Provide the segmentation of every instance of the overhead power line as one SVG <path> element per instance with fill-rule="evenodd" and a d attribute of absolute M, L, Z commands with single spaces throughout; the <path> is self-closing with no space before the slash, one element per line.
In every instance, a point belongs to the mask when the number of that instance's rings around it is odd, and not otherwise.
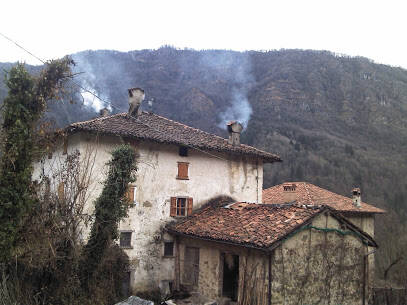
<path fill-rule="evenodd" d="M 101 101 L 106 105 L 109 105 L 119 111 L 123 112 L 127 112 L 127 111 L 115 106 L 97 95 L 93 92 L 85 88 L 81 85 L 73 80 L 71 80 L 73 84 L 77 86 L 79 88 L 89 93 L 93 96 Z M 27 53 L 41 62 L 41 63 L 46 64 L 47 62 L 34 54 L 13 40 L 0 32 L 0 35 Z M 183 144 L 183 145 L 192 149 L 194 149 L 208 155 L 222 160 L 227 161 L 227 160 L 221 157 L 216 155 L 187 144 Z M 155 128 L 144 122 L 138 121 L 142 124 L 159 133 L 163 132 Z"/>
<path fill-rule="evenodd" d="M 46 63 L 45 61 L 34 54 L 26 49 L 16 42 L 10 38 L 0 32 L 1 37 L 2 36 L 9 41 L 14 44 L 21 49 L 30 55 L 38 60 L 44 64 Z"/>
<path fill-rule="evenodd" d="M 73 80 L 71 80 L 72 83 L 79 88 L 95 97 L 96 98 L 104 103 L 105 106 L 109 105 L 113 108 L 114 108 L 120 111 L 125 111 L 115 106 L 88 89 L 84 87 L 80 84 Z M 0 35 L 15 45 L 19 48 L 33 57 L 39 61 L 44 64 L 48 63 L 46 62 L 48 61 L 44 60 L 28 50 L 18 43 L 12 39 L 0 32 Z"/>

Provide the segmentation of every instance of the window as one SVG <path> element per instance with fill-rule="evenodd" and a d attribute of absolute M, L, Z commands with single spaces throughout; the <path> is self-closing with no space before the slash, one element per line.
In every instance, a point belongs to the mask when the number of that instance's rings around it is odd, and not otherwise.
<path fill-rule="evenodd" d="M 186 198 L 177 198 L 176 207 L 176 215 L 179 216 L 185 216 L 186 214 Z"/>
<path fill-rule="evenodd" d="M 174 242 L 164 242 L 164 256 L 171 257 L 174 255 Z"/>
<path fill-rule="evenodd" d="M 125 248 L 131 248 L 131 240 L 132 232 L 130 231 L 124 231 L 120 232 L 120 247 Z"/>
<path fill-rule="evenodd" d="M 127 191 L 126 196 L 128 200 L 131 205 L 136 205 L 137 203 L 137 186 L 129 186 L 128 190 Z"/>
<path fill-rule="evenodd" d="M 189 163 L 187 162 L 178 162 L 178 173 L 176 178 L 179 179 L 184 180 L 188 180 L 188 171 Z"/>
<path fill-rule="evenodd" d="M 190 215 L 192 214 L 193 206 L 193 199 L 189 197 L 171 197 L 170 216 L 185 216 Z"/>
<path fill-rule="evenodd" d="M 180 146 L 179 149 L 179 156 L 186 157 L 188 156 L 188 148 L 184 146 Z"/>

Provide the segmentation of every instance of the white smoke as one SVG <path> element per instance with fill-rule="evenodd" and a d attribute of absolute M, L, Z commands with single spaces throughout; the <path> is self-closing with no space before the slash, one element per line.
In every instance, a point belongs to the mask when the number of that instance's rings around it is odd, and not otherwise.
<path fill-rule="evenodd" d="M 82 82 L 82 86 L 85 87 L 85 88 L 90 91 L 86 91 L 81 89 L 80 93 L 83 99 L 84 105 L 88 107 L 92 107 L 95 111 L 95 112 L 99 112 L 103 107 L 104 109 L 104 103 L 99 99 L 94 96 L 97 95 L 98 95 L 96 91 L 95 90 L 91 88 L 89 89 L 84 86 Z M 111 106 L 109 106 L 105 108 L 109 108 Z M 110 111 L 112 110 L 110 109 L 109 109 Z"/>
<path fill-rule="evenodd" d="M 98 113 L 101 109 L 106 108 L 110 111 L 113 111 L 110 105 L 107 101 L 109 100 L 102 93 L 95 89 L 97 81 L 96 77 L 93 70 L 93 66 L 89 63 L 87 59 L 84 55 L 84 53 L 78 53 L 73 55 L 73 58 L 76 64 L 74 72 L 80 73 L 76 80 L 82 87 L 79 92 L 83 100 L 84 105 L 91 108 Z"/>
<path fill-rule="evenodd" d="M 225 80 L 232 85 L 230 97 L 231 101 L 231 105 L 227 107 L 225 111 L 219 114 L 219 127 L 224 128 L 227 121 L 236 120 L 246 127 L 253 111 L 248 99 L 248 93 L 254 81 L 254 78 L 252 74 L 252 66 L 249 53 L 242 53 L 231 51 L 208 51 L 203 53 L 201 60 L 201 64 L 220 73 Z"/>
<path fill-rule="evenodd" d="M 236 120 L 240 122 L 245 127 L 247 127 L 248 122 L 253 111 L 247 97 L 247 93 L 242 89 L 232 88 L 232 105 L 228 107 L 225 111 L 219 114 L 220 121 L 222 122 L 218 125 L 222 128 L 225 128 L 225 123 L 229 121 Z"/>

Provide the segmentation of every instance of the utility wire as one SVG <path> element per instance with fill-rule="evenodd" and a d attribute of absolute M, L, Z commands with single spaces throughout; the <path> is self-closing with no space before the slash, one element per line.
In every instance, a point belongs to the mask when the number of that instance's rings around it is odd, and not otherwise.
<path fill-rule="evenodd" d="M 86 92 L 90 93 L 93 96 L 101 101 L 106 105 L 110 105 L 111 107 L 123 112 L 128 112 L 126 111 L 113 105 L 113 104 L 106 101 L 97 95 L 93 92 L 85 88 L 81 85 L 73 80 L 71 80 L 72 83 L 78 87 Z M 1 37 L 2 36 L 9 41 L 16 45 L 16 46 L 35 58 L 44 64 L 46 64 L 46 61 L 37 56 L 10 38 L 0 32 Z M 183 145 L 196 150 L 213 157 L 226 161 L 228 161 L 228 160 L 216 155 L 212 154 L 208 152 L 187 144 L 183 144 Z M 139 120 L 136 120 L 140 123 L 159 133 L 163 133 L 162 132 L 146 123 Z"/>
<path fill-rule="evenodd" d="M 42 63 L 45 64 L 48 62 L 44 60 L 34 54 L 7 36 L 0 32 L 0 35 L 12 43 L 16 45 L 16 46 L 24 51 Z M 123 111 L 123 110 L 106 101 L 97 95 L 93 92 L 85 88 L 81 85 L 73 80 L 70 81 L 79 88 L 86 92 L 90 93 L 93 96 L 104 103 L 105 106 L 108 105 L 118 110 Z"/>
<path fill-rule="evenodd" d="M 38 57 L 29 51 L 13 40 L 0 32 L 1 37 L 2 36 L 6 39 L 14 44 L 21 49 L 35 58 L 44 64 L 47 63 L 44 60 Z"/>

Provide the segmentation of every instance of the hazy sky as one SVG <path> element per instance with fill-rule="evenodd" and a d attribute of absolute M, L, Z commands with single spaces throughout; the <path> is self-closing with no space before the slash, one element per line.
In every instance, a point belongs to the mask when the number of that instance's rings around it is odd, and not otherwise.
<path fill-rule="evenodd" d="M 324 0 L 320 1 L 304 0 L 298 1 L 282 0 L 258 1 L 252 0 L 242 1 L 216 0 L 198 1 L 194 0 L 182 1 L 173 0 L 159 1 L 119 1 L 59 0 L 45 1 L 39 0 L 33 1 L 3 0 L 1 5 L 0 32 L 16 41 L 41 58 L 49 59 L 88 49 L 112 49 L 124 51 L 158 47 L 167 44 L 181 48 L 251 50 L 267 50 L 285 48 L 293 48 L 327 50 L 354 56 L 358 55 L 370 58 L 377 62 L 407 68 L 407 44 L 406 40 L 407 18 L 407 1 L 345 0 L 336 1 Z M 0 36 L 0 62 L 21 60 L 34 65 L 40 63 Z"/>

